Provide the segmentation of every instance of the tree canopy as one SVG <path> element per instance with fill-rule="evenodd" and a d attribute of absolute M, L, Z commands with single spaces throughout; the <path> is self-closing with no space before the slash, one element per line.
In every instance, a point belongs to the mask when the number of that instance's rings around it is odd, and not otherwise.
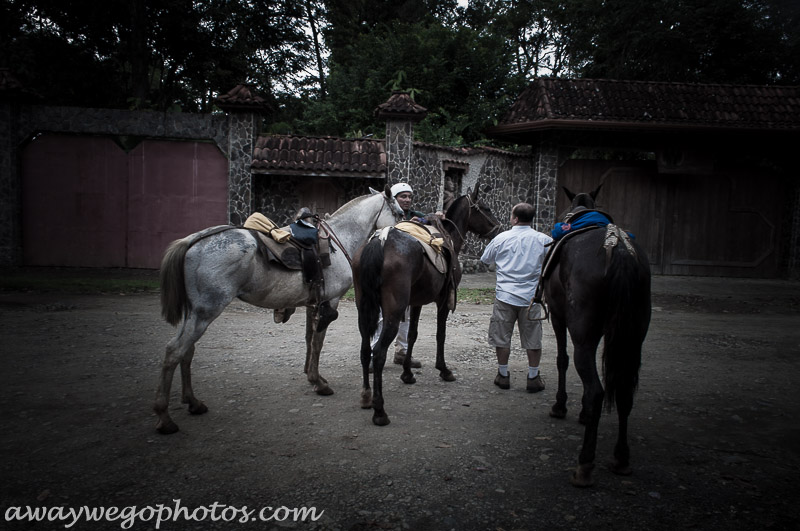
<path fill-rule="evenodd" d="M 248 83 L 277 110 L 266 121 L 271 131 L 327 135 L 383 135 L 383 127 L 372 113 L 395 90 L 405 90 L 430 112 L 415 129 L 419 140 L 457 146 L 485 141 L 482 131 L 500 117 L 524 86 L 538 75 L 711 83 L 800 84 L 800 4 L 793 0 L 473 0 L 459 5 L 455 0 L 110 0 L 101 4 L 88 0 L 0 0 L 0 67 L 8 68 L 26 87 L 42 95 L 48 104 L 206 112 L 214 110 L 213 98 L 241 83 Z"/>

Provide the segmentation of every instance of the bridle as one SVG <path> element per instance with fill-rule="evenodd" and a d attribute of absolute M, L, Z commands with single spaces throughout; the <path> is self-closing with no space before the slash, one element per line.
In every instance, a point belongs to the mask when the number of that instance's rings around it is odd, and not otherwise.
<path fill-rule="evenodd" d="M 492 220 L 490 216 L 483 211 L 478 202 L 473 200 L 471 194 L 466 195 L 468 202 L 469 206 L 470 218 L 472 214 L 472 210 L 476 211 L 491 225 L 495 224 L 495 220 Z M 498 224 L 495 229 L 490 232 L 487 237 L 495 235 L 500 232 L 500 227 Z M 468 216 L 467 222 L 469 222 L 469 218 Z"/>

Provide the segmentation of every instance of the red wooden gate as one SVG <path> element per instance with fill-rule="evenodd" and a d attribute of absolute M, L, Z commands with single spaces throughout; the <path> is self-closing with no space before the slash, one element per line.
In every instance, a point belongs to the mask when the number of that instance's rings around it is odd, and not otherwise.
<path fill-rule="evenodd" d="M 146 140 L 127 153 L 110 138 L 45 134 L 34 139 L 22 152 L 22 199 L 23 261 L 25 265 L 60 266 L 158 268 L 165 247 L 171 241 L 208 226 L 227 223 L 227 160 L 212 143 Z"/>

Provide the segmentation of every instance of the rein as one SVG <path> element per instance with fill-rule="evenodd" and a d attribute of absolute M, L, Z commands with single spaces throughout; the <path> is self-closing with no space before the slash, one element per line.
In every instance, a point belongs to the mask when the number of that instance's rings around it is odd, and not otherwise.
<path fill-rule="evenodd" d="M 318 218 L 319 224 L 323 229 L 330 239 L 334 241 L 342 252 L 350 265 L 352 266 L 352 261 L 347 251 L 339 239 L 333 231 L 330 226 L 327 222 L 323 220 Z"/>

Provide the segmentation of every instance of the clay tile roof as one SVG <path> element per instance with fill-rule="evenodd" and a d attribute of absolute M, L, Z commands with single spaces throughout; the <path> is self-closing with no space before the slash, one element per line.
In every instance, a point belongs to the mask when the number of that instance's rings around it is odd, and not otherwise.
<path fill-rule="evenodd" d="M 572 124 L 592 124 L 598 128 L 613 124 L 626 124 L 641 127 L 702 127 L 761 130 L 800 130 L 800 86 L 770 86 L 703 84 L 575 79 L 538 78 L 523 91 L 508 112 L 490 134 L 552 127 L 557 124 L 568 127 Z"/>
<path fill-rule="evenodd" d="M 329 137 L 309 137 L 289 135 L 263 135 L 258 137 L 254 150 L 251 168 L 256 173 L 295 175 L 352 176 L 385 178 L 386 170 L 386 156 L 384 140 L 371 139 L 345 139 Z"/>
<path fill-rule="evenodd" d="M 375 109 L 376 116 L 383 119 L 390 118 L 406 119 L 413 121 L 421 121 L 427 114 L 427 109 L 415 103 L 407 92 L 398 91 L 394 91 L 389 99 Z"/>
<path fill-rule="evenodd" d="M 239 84 L 227 93 L 216 98 L 214 101 L 217 106 L 226 111 L 241 111 L 260 112 L 272 110 L 265 99 L 255 94 L 250 86 L 243 84 Z"/>

